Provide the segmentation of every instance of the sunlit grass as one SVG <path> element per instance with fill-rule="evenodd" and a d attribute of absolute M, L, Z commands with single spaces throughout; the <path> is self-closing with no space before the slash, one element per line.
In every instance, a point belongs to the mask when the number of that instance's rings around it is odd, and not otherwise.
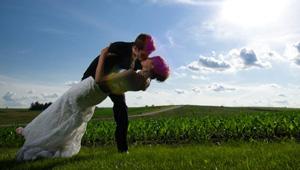
<path fill-rule="evenodd" d="M 23 163 L 15 163 L 14 158 L 17 148 L 11 148 L 9 149 L 1 148 L 0 159 L 0 164 L 2 168 L 17 169 L 100 169 L 185 169 L 262 169 L 266 170 L 269 169 L 296 169 L 300 167 L 300 144 L 289 141 L 290 142 L 278 143 L 264 143 L 260 142 L 252 143 L 246 143 L 242 142 L 234 143 L 224 143 L 220 145 L 209 144 L 197 145 L 144 145 L 130 146 L 130 154 L 123 154 L 117 153 L 114 146 L 98 147 L 83 147 L 78 155 L 71 158 L 66 158 L 46 159 Z"/>

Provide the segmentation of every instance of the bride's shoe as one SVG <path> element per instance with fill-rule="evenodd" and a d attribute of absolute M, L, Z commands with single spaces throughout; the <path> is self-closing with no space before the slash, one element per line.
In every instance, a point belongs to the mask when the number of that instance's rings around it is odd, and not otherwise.
<path fill-rule="evenodd" d="M 24 128 L 23 127 L 19 127 L 16 129 L 16 133 L 19 135 L 23 136 L 23 132 Z"/>

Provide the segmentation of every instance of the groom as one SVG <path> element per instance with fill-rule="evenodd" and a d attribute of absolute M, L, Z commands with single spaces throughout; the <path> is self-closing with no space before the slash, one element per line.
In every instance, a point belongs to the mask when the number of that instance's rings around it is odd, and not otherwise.
<path fill-rule="evenodd" d="M 110 56 L 105 58 L 104 65 L 104 73 L 107 74 L 111 72 L 115 69 L 119 70 L 124 69 L 128 70 L 129 69 L 137 70 L 141 69 L 141 62 L 149 57 L 150 53 L 155 50 L 154 42 L 151 36 L 147 34 L 141 34 L 137 36 L 134 42 L 115 42 L 110 44 L 108 48 L 108 53 L 106 54 Z M 128 109 L 126 103 L 124 94 L 118 95 L 110 94 L 109 96 L 113 103 L 114 118 L 116 122 L 115 139 L 116 139 L 117 147 L 119 152 L 128 152 L 127 136 L 128 124 Z M 100 55 L 98 55 L 92 62 L 87 69 L 84 74 L 82 80 L 90 76 L 95 77 L 96 69 Z"/>

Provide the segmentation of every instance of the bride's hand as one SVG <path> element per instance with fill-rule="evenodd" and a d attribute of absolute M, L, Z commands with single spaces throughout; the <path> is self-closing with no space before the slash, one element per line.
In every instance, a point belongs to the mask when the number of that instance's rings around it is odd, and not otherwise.
<path fill-rule="evenodd" d="M 106 53 L 107 55 L 109 47 L 105 47 L 107 48 L 103 48 L 101 51 L 100 55 L 107 56 Z"/>

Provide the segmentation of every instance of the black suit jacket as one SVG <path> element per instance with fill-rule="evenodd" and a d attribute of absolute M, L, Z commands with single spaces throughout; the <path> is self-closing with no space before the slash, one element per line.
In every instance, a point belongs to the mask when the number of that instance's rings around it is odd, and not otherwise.
<path fill-rule="evenodd" d="M 132 60 L 132 46 L 135 44 L 132 42 L 113 42 L 109 47 L 108 52 L 113 54 L 105 60 L 104 67 L 104 73 L 107 74 L 115 70 L 125 69 L 127 70 L 131 68 Z M 82 78 L 83 81 L 87 77 L 91 76 L 95 79 L 96 67 L 97 69 L 98 62 L 100 55 L 94 59 L 85 72 Z M 139 60 L 135 60 L 135 65 L 134 70 L 135 70 L 143 69 Z"/>

